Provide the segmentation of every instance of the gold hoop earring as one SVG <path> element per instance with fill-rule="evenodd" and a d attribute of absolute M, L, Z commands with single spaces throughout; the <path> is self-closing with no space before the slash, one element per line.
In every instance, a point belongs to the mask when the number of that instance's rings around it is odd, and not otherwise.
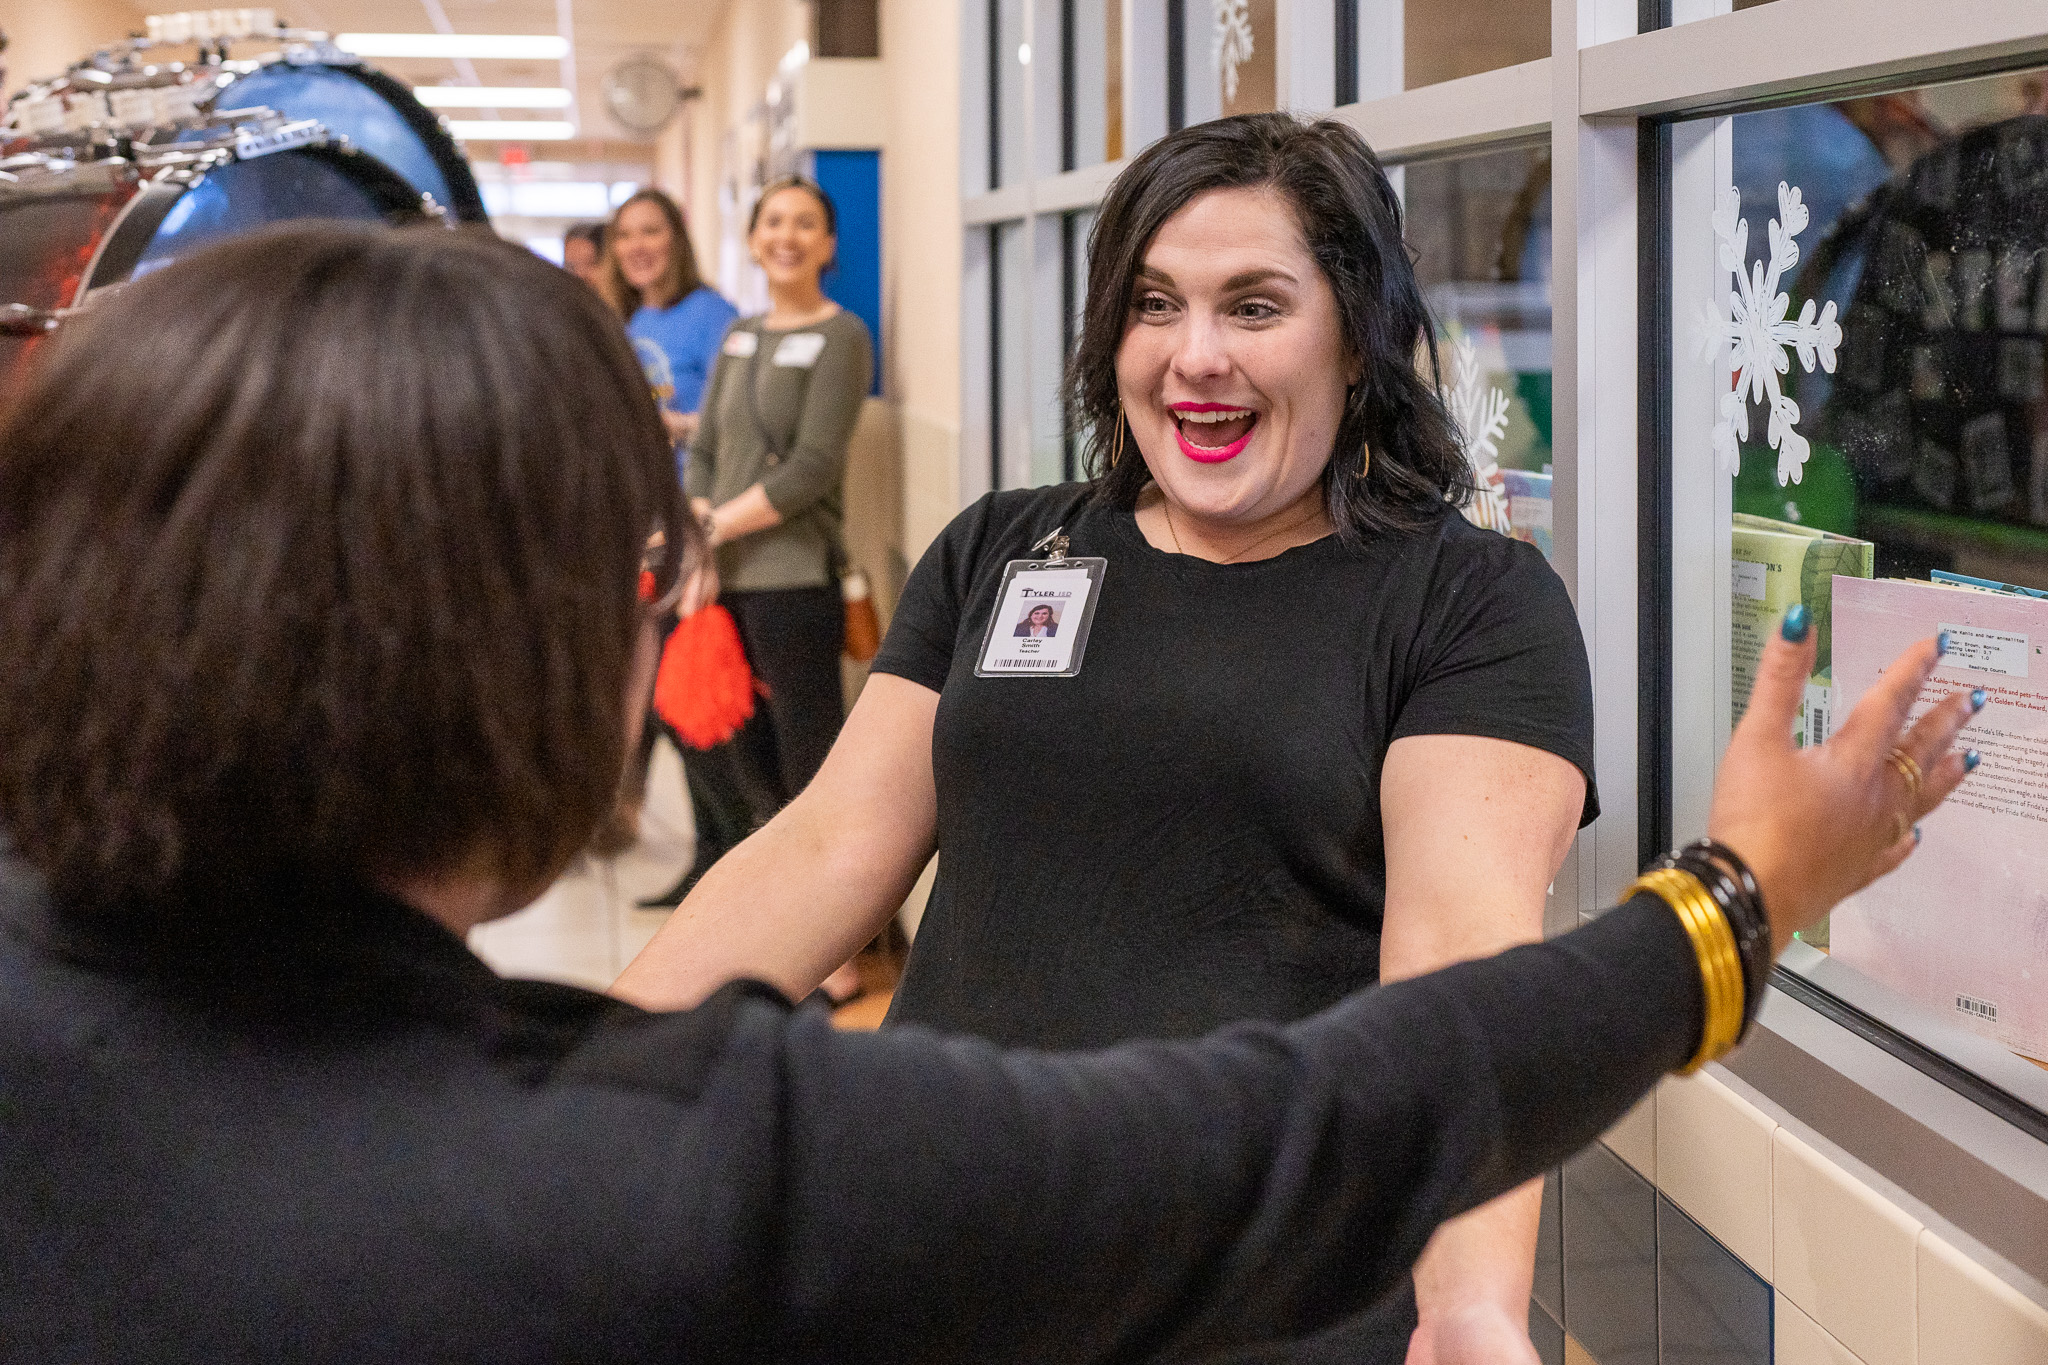
<path fill-rule="evenodd" d="M 1125 434 L 1127 422 L 1121 400 L 1119 400 L 1117 412 L 1117 427 L 1108 466 L 1113 470 L 1120 460 L 1124 448 Z"/>
<path fill-rule="evenodd" d="M 1365 480 L 1369 475 L 1372 459 L 1371 447 L 1367 444 L 1364 448 L 1364 458 L 1362 466 L 1358 473 L 1358 477 Z"/>

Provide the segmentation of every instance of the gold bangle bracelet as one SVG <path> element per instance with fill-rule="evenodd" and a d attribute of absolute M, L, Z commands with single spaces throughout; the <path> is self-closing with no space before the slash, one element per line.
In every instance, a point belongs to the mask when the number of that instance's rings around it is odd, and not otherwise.
<path fill-rule="evenodd" d="M 1709 957 L 1721 981 L 1721 997 L 1725 1008 L 1716 1016 L 1721 1025 L 1711 1037 L 1703 1037 L 1703 1061 L 1722 1055 L 1733 1046 L 1739 1036 L 1743 1012 L 1744 990 L 1740 957 L 1731 926 L 1721 909 L 1691 873 L 1678 872 L 1688 885 L 1687 903 L 1694 923 L 1710 943 Z"/>
<path fill-rule="evenodd" d="M 1731 955 L 1722 953 L 1722 934 L 1730 941 L 1725 945 L 1733 953 L 1733 934 L 1714 931 L 1721 914 L 1691 875 L 1665 870 L 1642 879 L 1641 889 L 1651 891 L 1670 907 L 1690 938 L 1700 962 L 1700 981 L 1704 990 L 1704 1024 L 1700 1030 L 1700 1049 L 1680 1074 L 1688 1074 L 1729 1049 L 1741 1024 L 1741 985 L 1731 970 Z"/>
<path fill-rule="evenodd" d="M 1733 930 L 1722 908 L 1713 900 L 1697 877 L 1676 868 L 1662 868 L 1643 875 L 1627 889 L 1624 900 L 1644 891 L 1659 897 L 1673 910 L 1693 944 L 1701 972 L 1705 1004 L 1704 1022 L 1699 1050 L 1679 1074 L 1691 1074 L 1706 1062 L 1724 1055 L 1740 1037 L 1744 1015 L 1745 989 L 1740 957 Z"/>
<path fill-rule="evenodd" d="M 1707 942 L 1706 956 L 1720 982 L 1721 1009 L 1715 1014 L 1716 1028 L 1703 1034 L 1701 1051 L 1689 1065 L 1691 1070 L 1726 1053 L 1737 1042 L 1742 1026 L 1744 989 L 1739 952 L 1727 917 L 1690 873 L 1678 872 L 1686 885 L 1686 902 L 1697 931 Z"/>
<path fill-rule="evenodd" d="M 1646 879 L 1646 888 L 1664 899 L 1677 915 L 1692 940 L 1701 969 L 1705 1003 L 1704 1020 L 1700 1048 L 1682 1072 L 1688 1074 L 1727 1051 L 1740 1027 L 1741 990 L 1732 939 L 1718 910 L 1692 876 L 1669 870 Z"/>
<path fill-rule="evenodd" d="M 1716 944 L 1707 913 L 1688 897 L 1676 903 L 1700 959 L 1703 981 L 1709 982 L 1704 1025 L 1698 1051 L 1682 1071 L 1689 1075 L 1707 1061 L 1722 1055 L 1733 1040 L 1734 1020 L 1739 1019 L 1739 996 Z"/>

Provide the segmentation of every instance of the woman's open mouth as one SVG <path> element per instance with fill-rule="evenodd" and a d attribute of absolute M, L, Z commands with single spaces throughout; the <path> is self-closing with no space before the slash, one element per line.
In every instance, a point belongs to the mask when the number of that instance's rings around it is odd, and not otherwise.
<path fill-rule="evenodd" d="M 1246 449 L 1260 415 L 1251 409 L 1215 403 L 1178 403 L 1170 406 L 1180 447 L 1184 455 L 1201 463 L 1218 463 L 1232 458 Z"/>

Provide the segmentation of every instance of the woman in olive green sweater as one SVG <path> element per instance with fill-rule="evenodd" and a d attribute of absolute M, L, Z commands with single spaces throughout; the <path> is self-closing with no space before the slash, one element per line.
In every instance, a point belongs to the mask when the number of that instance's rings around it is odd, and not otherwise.
<path fill-rule="evenodd" d="M 843 645 L 844 614 L 837 580 L 843 518 L 843 483 L 848 443 L 873 374 L 872 344 L 863 322 L 824 296 L 820 282 L 836 251 L 836 216 L 828 195 L 807 179 L 792 176 L 767 185 L 749 220 L 749 247 L 768 278 L 770 312 L 733 324 L 710 377 L 685 477 L 686 488 L 716 550 L 717 592 L 736 620 L 750 663 L 769 689 L 762 714 L 733 741 L 750 752 L 722 757 L 742 762 L 766 783 L 768 801 L 777 808 L 803 788 L 822 765 L 844 718 L 838 661 Z"/>

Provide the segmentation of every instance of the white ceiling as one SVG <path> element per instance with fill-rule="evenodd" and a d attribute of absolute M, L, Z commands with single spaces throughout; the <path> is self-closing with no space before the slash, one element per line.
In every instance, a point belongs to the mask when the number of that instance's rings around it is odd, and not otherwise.
<path fill-rule="evenodd" d="M 680 4 L 645 0 L 287 0 L 280 6 L 293 22 L 334 32 L 435 32 L 439 17 L 456 33 L 558 34 L 566 29 L 574 39 L 572 54 L 580 126 L 586 140 L 640 141 L 612 123 L 604 109 L 600 85 L 606 71 L 629 55 L 652 51 L 666 58 L 686 81 L 692 76 L 696 58 L 725 8 L 726 0 L 680 0 Z M 562 85 L 563 66 L 550 62 L 485 61 L 465 64 L 443 61 L 380 59 L 377 64 L 397 77 L 419 84 L 476 82 L 487 85 Z M 509 118 L 533 117 L 523 112 L 507 111 Z M 481 157 L 491 156 L 492 148 L 479 147 Z"/>
<path fill-rule="evenodd" d="M 688 85 L 693 78 L 696 60 L 729 0 L 464 0 L 276 0 L 280 16 L 295 26 L 335 32 L 425 32 L 444 31 L 483 34 L 559 34 L 566 27 L 573 37 L 572 59 L 580 125 L 585 142 L 645 143 L 611 122 L 604 107 L 600 84 L 607 70 L 629 55 L 652 52 L 664 57 Z M 465 83 L 549 86 L 563 85 L 565 66 L 554 62 L 379 59 L 374 64 L 397 78 L 415 84 Z M 167 0 L 158 4 L 136 4 L 138 14 L 198 7 Z M 559 150 L 586 159 L 601 150 L 587 145 Z M 507 118 L 556 117 L 517 110 L 504 112 Z M 478 159 L 492 159 L 493 144 L 477 144 Z M 544 144 L 531 145 L 536 158 L 556 154 Z M 489 117 L 463 110 L 455 118 Z"/>

